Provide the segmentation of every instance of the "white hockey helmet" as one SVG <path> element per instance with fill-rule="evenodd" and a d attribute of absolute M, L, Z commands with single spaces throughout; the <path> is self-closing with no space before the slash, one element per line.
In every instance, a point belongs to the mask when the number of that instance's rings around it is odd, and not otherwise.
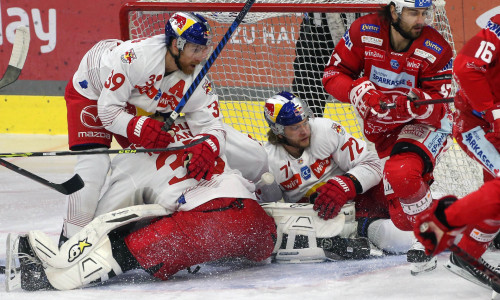
<path fill-rule="evenodd" d="M 427 9 L 427 16 L 425 22 L 425 23 L 429 25 L 432 23 L 433 13 L 433 0 L 390 0 L 389 4 L 393 3 L 395 7 L 396 13 L 400 16 L 402 12 L 404 7 L 411 8 L 423 8 Z"/>
<path fill-rule="evenodd" d="M 308 106 L 297 96 L 287 91 L 282 91 L 266 100 L 265 104 L 264 115 L 267 122 L 274 134 L 279 135 L 284 135 L 284 126 L 292 125 L 300 122 L 308 118 L 312 117 L 312 113 Z"/>

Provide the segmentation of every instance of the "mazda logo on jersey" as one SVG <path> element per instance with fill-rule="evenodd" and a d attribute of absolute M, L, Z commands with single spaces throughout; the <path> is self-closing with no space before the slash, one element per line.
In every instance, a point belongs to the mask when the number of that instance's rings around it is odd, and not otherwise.
<path fill-rule="evenodd" d="M 301 176 L 304 180 L 308 180 L 311 176 L 311 168 L 310 170 L 309 166 L 305 166 L 301 168 L 300 173 L 301 171 Z"/>
<path fill-rule="evenodd" d="M 89 105 L 83 109 L 80 115 L 80 119 L 82 124 L 88 128 L 97 129 L 103 128 L 103 126 L 98 116 L 97 107 L 97 105 Z"/>

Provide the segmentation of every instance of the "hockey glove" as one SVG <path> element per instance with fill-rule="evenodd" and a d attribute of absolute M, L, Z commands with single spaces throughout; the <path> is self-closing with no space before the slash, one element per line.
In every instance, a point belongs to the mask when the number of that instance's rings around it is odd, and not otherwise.
<path fill-rule="evenodd" d="M 187 161 L 187 174 L 189 178 L 193 178 L 199 181 L 203 178 L 207 180 L 211 180 L 215 166 L 215 161 L 218 156 L 220 152 L 219 146 L 219 142 L 215 136 L 210 135 L 210 136 L 207 140 L 188 149 L 183 157 L 184 161 Z"/>
<path fill-rule="evenodd" d="M 426 255 L 436 255 L 448 248 L 453 242 L 455 238 L 466 227 L 456 228 L 449 225 L 446 219 L 445 210 L 458 199 L 454 196 L 447 196 L 433 201 L 432 205 L 426 210 L 417 216 L 414 227 L 414 233 L 416 237 L 422 244 L 425 248 Z"/>
<path fill-rule="evenodd" d="M 386 109 L 382 109 L 381 105 L 389 102 L 389 98 L 384 94 L 381 91 L 377 90 L 371 81 L 369 81 L 367 77 L 363 77 L 356 80 L 352 83 L 352 87 L 349 93 L 349 98 L 351 103 L 355 108 L 358 112 L 360 116 L 364 119 L 370 115 L 374 116 L 378 118 L 383 118 L 390 112 Z"/>
<path fill-rule="evenodd" d="M 422 105 L 416 106 L 414 103 L 415 100 L 422 99 L 431 99 L 431 97 L 420 89 L 412 88 L 408 94 L 409 95 L 402 95 L 397 97 L 395 101 L 396 105 L 396 114 L 401 118 L 424 118 L 428 116 L 432 111 L 433 105 Z"/>
<path fill-rule="evenodd" d="M 314 201 L 313 209 L 318 212 L 318 216 L 326 220 L 334 218 L 340 211 L 343 206 L 350 200 L 355 199 L 356 193 L 354 182 L 346 176 L 336 176 L 329 180 L 324 185 L 317 189 L 318 195 Z"/>
<path fill-rule="evenodd" d="M 132 118 L 127 127 L 127 136 L 130 142 L 141 146 L 147 149 L 158 148 L 163 148 L 167 147 L 170 143 L 174 141 L 173 135 L 168 132 L 166 132 L 161 129 L 164 124 L 165 123 L 143 116 L 137 116 Z"/>
<path fill-rule="evenodd" d="M 485 110 L 484 119 L 488 122 L 489 122 L 491 127 L 490 132 L 486 133 L 485 137 L 488 141 L 494 145 L 498 152 L 500 152 L 500 104 L 496 104 L 494 107 L 486 111 Z"/>

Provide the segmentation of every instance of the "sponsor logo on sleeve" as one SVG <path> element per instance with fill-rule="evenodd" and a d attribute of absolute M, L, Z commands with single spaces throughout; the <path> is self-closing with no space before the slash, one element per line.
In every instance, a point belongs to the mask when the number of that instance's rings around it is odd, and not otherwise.
<path fill-rule="evenodd" d="M 343 37 L 345 44 L 346 48 L 347 47 L 350 51 L 353 45 L 352 42 L 350 38 L 349 31 L 346 31 Z"/>
<path fill-rule="evenodd" d="M 380 31 L 380 26 L 372 24 L 362 24 L 361 27 L 360 31 L 363 32 L 368 32 L 379 33 Z"/>
<path fill-rule="evenodd" d="M 205 79 L 205 81 L 203 85 L 203 88 L 205 92 L 205 94 L 209 95 L 213 95 L 213 91 L 212 84 L 208 79 Z"/>
<path fill-rule="evenodd" d="M 370 36 L 362 36 L 362 38 L 361 38 L 363 43 L 372 44 L 380 46 L 383 44 L 383 40 L 379 38 L 377 38 Z"/>
<path fill-rule="evenodd" d="M 453 59 L 449 59 L 451 60 L 438 72 L 446 72 L 451 70 L 453 65 Z"/>
<path fill-rule="evenodd" d="M 441 54 L 443 47 L 436 43 L 428 39 L 427 38 L 424 42 L 424 46 L 430 49 L 439 54 Z"/>
<path fill-rule="evenodd" d="M 486 26 L 486 28 L 492 32 L 498 37 L 500 38 L 500 25 L 495 23 L 490 20 L 489 20 Z"/>
<path fill-rule="evenodd" d="M 426 59 L 432 63 L 434 63 L 436 61 L 436 57 L 428 52 L 425 51 L 417 48 L 414 53 L 416 55 L 425 59 Z"/>

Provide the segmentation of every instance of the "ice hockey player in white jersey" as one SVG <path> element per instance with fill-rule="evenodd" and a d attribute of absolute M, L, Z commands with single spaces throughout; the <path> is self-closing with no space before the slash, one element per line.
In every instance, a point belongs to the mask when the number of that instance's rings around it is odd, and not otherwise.
<path fill-rule="evenodd" d="M 379 248 L 390 253 L 405 253 L 410 247 L 414 235 L 410 232 L 404 232 L 396 228 L 390 219 L 388 207 L 381 181 L 382 163 L 375 153 L 368 150 L 366 142 L 351 135 L 339 124 L 331 120 L 323 118 L 313 118 L 306 104 L 292 93 L 283 91 L 266 100 L 264 114 L 270 128 L 268 135 L 269 140 L 265 147 L 268 154 L 269 168 L 281 188 L 285 202 L 292 203 L 310 203 L 318 218 L 329 220 L 336 218 L 342 208 L 344 214 L 349 213 L 349 209 L 345 209 L 349 202 L 354 201 L 356 209 L 356 217 L 359 221 L 358 228 L 359 236 L 368 238 Z"/>
<path fill-rule="evenodd" d="M 65 94 L 68 113 L 68 126 L 69 146 L 71 150 L 82 150 L 96 148 L 110 148 L 113 134 L 122 147 L 129 147 L 131 141 L 135 147 L 159 148 L 168 146 L 173 140 L 170 134 L 161 130 L 163 122 L 144 116 L 136 116 L 136 106 L 150 113 L 169 113 L 175 108 L 201 69 L 200 63 L 206 59 L 211 51 L 212 46 L 210 26 L 203 17 L 189 13 L 174 13 L 165 25 L 165 34 L 129 41 L 105 40 L 98 43 L 87 52 L 73 78 L 68 84 Z M 228 149 L 237 149 L 228 156 L 234 168 L 244 169 L 246 178 L 256 182 L 267 169 L 267 156 L 264 149 L 254 141 L 221 122 L 222 115 L 219 109 L 218 98 L 209 79 L 205 77 L 183 109 L 188 123 L 194 135 L 198 136 L 209 135 L 209 140 L 191 149 L 193 156 L 189 165 L 189 176 L 199 179 L 204 176 L 209 180 L 217 155 L 224 152 L 227 136 L 231 139 Z M 110 167 L 110 159 L 107 154 L 79 155 L 75 170 L 85 182 L 84 188 L 68 197 L 66 215 L 61 236 L 62 242 L 75 234 L 94 218 L 96 208 Z M 242 156 L 256 160 L 255 165 L 263 168 L 242 168 L 239 164 Z"/>
<path fill-rule="evenodd" d="M 51 289 L 68 290 L 103 281 L 132 269 L 141 269 L 158 278 L 165 280 L 180 270 L 194 265 L 225 258 L 244 258 L 255 261 L 260 261 L 270 257 L 277 237 L 275 224 L 258 203 L 254 191 L 255 185 L 242 177 L 239 171 L 230 169 L 223 153 L 216 158 L 211 178 L 196 179 L 189 176 L 189 171 L 185 164 L 185 154 L 191 151 L 186 149 L 156 153 L 142 153 L 131 155 L 117 155 L 112 162 L 112 173 L 109 186 L 99 202 L 96 213 L 97 217 L 80 231 L 59 247 L 54 243 L 50 237 L 39 231 L 32 231 L 19 237 L 9 236 L 7 272 L 16 276 L 9 276 L 7 286 L 10 291 L 20 287 L 26 290 Z M 196 136 L 191 130 L 187 118 L 179 117 L 171 128 L 175 133 L 170 147 L 187 145 L 195 140 Z"/>

